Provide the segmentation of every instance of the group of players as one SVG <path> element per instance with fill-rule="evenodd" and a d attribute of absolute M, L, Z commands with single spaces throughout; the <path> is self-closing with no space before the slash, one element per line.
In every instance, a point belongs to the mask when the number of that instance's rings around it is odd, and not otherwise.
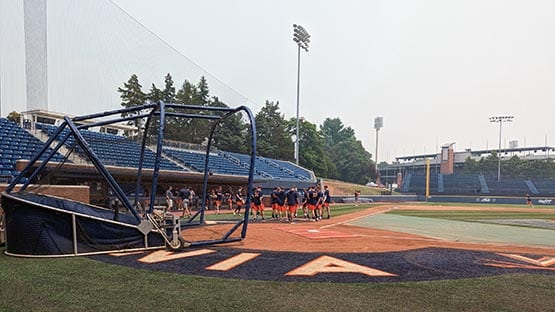
<path fill-rule="evenodd" d="M 301 207 L 303 212 L 304 218 L 313 221 L 320 221 L 326 212 L 328 220 L 331 216 L 330 208 L 331 198 L 327 184 L 322 191 L 319 186 L 312 186 L 305 190 L 300 191 L 294 186 L 287 190 L 282 187 L 276 186 L 270 196 L 270 201 L 272 212 L 272 219 L 280 221 L 283 220 L 292 223 L 297 216 L 297 210 Z M 265 207 L 263 201 L 264 196 L 260 186 L 253 190 L 252 196 L 251 215 L 253 221 L 258 221 L 260 216 L 261 221 L 265 221 Z"/>
<path fill-rule="evenodd" d="M 319 221 L 326 215 L 327 219 L 331 218 L 330 206 L 331 200 L 330 191 L 326 184 L 322 190 L 318 184 L 299 191 L 295 185 L 288 190 L 283 187 L 276 186 L 269 196 L 273 220 L 293 222 L 297 216 L 299 207 L 302 208 L 304 218 L 311 221 Z M 222 204 L 226 203 L 229 209 L 233 209 L 233 215 L 240 215 L 242 209 L 246 202 L 242 186 L 234 194 L 231 188 L 224 192 L 221 186 L 210 191 L 207 196 L 207 205 L 204 209 L 214 208 L 216 214 L 219 214 Z M 191 211 L 188 206 L 195 194 L 191 188 L 185 187 L 179 190 L 175 197 L 173 188 L 170 186 L 166 193 L 166 199 L 169 209 L 174 209 L 183 210 L 183 216 L 191 216 Z M 251 209 L 250 213 L 253 221 L 265 221 L 265 214 L 264 195 L 260 186 L 252 189 L 251 205 Z M 235 202 L 235 209 L 232 208 Z"/>

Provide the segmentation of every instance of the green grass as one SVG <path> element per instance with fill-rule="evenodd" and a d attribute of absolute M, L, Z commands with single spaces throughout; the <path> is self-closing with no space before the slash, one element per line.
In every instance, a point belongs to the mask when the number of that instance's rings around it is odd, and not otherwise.
<path fill-rule="evenodd" d="M 435 218 L 454 220 L 473 220 L 496 219 L 555 219 L 555 210 L 553 213 L 535 212 L 498 211 L 479 211 L 457 210 L 440 210 L 442 211 L 434 210 L 392 210 L 386 213 L 389 214 L 393 214 L 397 215 L 418 217 Z"/>
<path fill-rule="evenodd" d="M 214 278 L 142 270 L 105 263 L 86 258 L 32 259 L 7 257 L 0 248 L 0 311 L 258 311 L 490 311 L 551 311 L 555 305 L 555 276 L 535 274 L 518 274 L 469 279 L 419 282 L 351 284 L 329 283 L 287 283 Z M 390 213 L 415 216 L 448 218 L 452 219 L 474 217 L 485 219 L 489 216 L 499 218 L 501 214 L 484 211 L 440 211 L 394 210 Z M 336 205 L 332 207 L 332 215 L 337 216 L 369 208 L 374 205 Z M 553 218 L 554 214 L 509 212 L 503 214 L 512 218 L 527 216 Z M 230 214 L 209 217 L 234 217 Z"/>
<path fill-rule="evenodd" d="M 354 212 L 367 209 L 376 206 L 376 204 L 361 204 L 357 205 L 351 204 L 339 204 L 330 206 L 331 210 L 331 213 L 334 217 Z M 206 220 L 211 221 L 226 221 L 233 220 L 238 221 L 244 215 L 238 216 L 234 216 L 232 212 L 227 209 L 223 209 L 225 210 L 221 210 L 221 214 L 217 215 L 213 214 L 206 214 L 205 216 Z M 267 218 L 271 216 L 271 210 L 268 206 L 264 213 Z M 302 209 L 298 209 L 298 216 L 302 216 Z M 244 211 L 242 209 L 242 214 Z"/>
<path fill-rule="evenodd" d="M 1 254 L 0 259 L 0 311 L 258 311 L 477 311 L 551 311 L 555 305 L 555 276 L 524 274 L 471 279 L 402 283 L 366 284 L 290 283 L 251 281 L 202 277 L 134 269 L 100 262 L 86 258 L 26 259 L 10 257 Z"/>
<path fill-rule="evenodd" d="M 458 207 L 462 206 L 469 207 L 489 207 L 518 208 L 529 208 L 529 206 L 525 204 L 518 205 L 516 204 L 508 204 L 486 203 L 463 203 L 441 202 L 414 202 L 410 203 L 399 203 L 398 206 L 408 205 L 413 206 L 454 206 Z M 536 205 L 535 208 L 550 209 L 555 209 L 555 205 Z"/>

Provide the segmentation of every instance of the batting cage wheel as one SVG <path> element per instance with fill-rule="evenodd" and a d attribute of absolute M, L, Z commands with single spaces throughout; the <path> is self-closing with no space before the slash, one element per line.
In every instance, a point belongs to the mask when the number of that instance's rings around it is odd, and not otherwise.
<path fill-rule="evenodd" d="M 187 247 L 191 244 L 181 237 L 176 238 L 178 239 L 172 239 L 169 244 L 166 241 L 166 249 L 170 251 L 177 251 Z"/>

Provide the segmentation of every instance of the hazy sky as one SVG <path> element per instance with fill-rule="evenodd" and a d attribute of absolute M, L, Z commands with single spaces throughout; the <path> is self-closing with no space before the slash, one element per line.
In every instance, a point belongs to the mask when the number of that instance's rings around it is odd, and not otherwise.
<path fill-rule="evenodd" d="M 266 99 L 279 100 L 281 109 L 287 117 L 295 116 L 296 98 L 296 47 L 292 39 L 292 23 L 302 24 L 312 36 L 309 52 L 301 55 L 301 116 L 319 124 L 327 117 L 339 117 L 347 125 L 352 127 L 367 149 L 374 155 L 375 145 L 374 117 L 383 116 L 384 126 L 379 135 L 379 159 L 391 159 L 404 154 L 436 152 L 437 145 L 456 141 L 456 150 L 498 147 L 499 125 L 489 123 L 489 117 L 499 115 L 515 115 L 514 123 L 504 125 L 502 145 L 507 145 L 510 140 L 519 140 L 519 146 L 539 146 L 555 144 L 555 1 L 477 0 L 453 1 L 438 0 L 324 1 L 271 1 L 249 0 L 225 1 L 154 1 L 114 0 L 117 4 L 194 61 L 256 103 L 262 105 Z"/>
<path fill-rule="evenodd" d="M 521 147 L 555 145 L 555 1 L 475 0 L 456 1 L 434 0 L 303 1 L 225 0 L 188 1 L 178 0 L 112 0 L 119 6 L 180 52 L 248 99 L 256 113 L 266 100 L 278 101 L 286 118 L 295 117 L 296 101 L 297 49 L 292 37 L 294 22 L 303 25 L 312 36 L 309 52 L 301 54 L 301 116 L 319 125 L 327 117 L 339 117 L 347 126 L 351 126 L 368 151 L 375 153 L 374 117 L 384 116 L 384 128 L 380 131 L 379 160 L 393 160 L 396 156 L 435 152 L 442 144 L 456 142 L 455 150 L 494 148 L 498 145 L 499 125 L 488 122 L 490 116 L 515 115 L 514 122 L 504 126 L 502 145 L 507 147 L 510 140 L 518 140 Z M 55 0 L 50 7 L 58 5 L 63 10 L 49 11 L 50 22 L 63 20 L 50 28 L 75 29 L 70 41 L 62 30 L 57 37 L 49 36 L 50 70 L 58 63 L 67 64 L 68 55 L 79 48 L 78 40 L 88 40 L 93 31 L 100 31 L 103 37 L 114 37 L 86 49 L 87 61 L 74 60 L 72 66 L 82 67 L 72 81 L 81 79 L 87 69 L 115 66 L 96 55 L 115 54 L 126 45 L 134 47 L 125 35 L 135 26 L 128 23 L 108 22 L 108 18 L 123 19 L 106 3 L 96 0 L 78 2 Z M 170 57 L 158 47 L 148 47 L 149 39 L 139 39 L 134 44 L 147 45 L 143 63 L 147 65 Z M 71 96 L 62 92 L 67 75 L 53 73 L 49 78 L 50 85 L 59 85 L 48 96 L 58 99 Z M 114 83 L 126 80 L 130 70 L 139 72 L 145 68 L 121 68 L 104 82 L 111 91 Z M 0 31 L 4 38 L 12 34 L 10 16 L 3 16 Z M 52 46 L 65 40 L 77 46 L 50 53 Z M 88 13 L 70 22 L 70 7 L 78 12 L 79 6 Z M 169 68 L 179 85 L 185 69 Z M 6 47 L 1 45 L 4 71 L 9 67 Z M 0 0 L 0 8 L 15 7 L 16 0 Z M 9 81 L 3 76 L 4 94 Z M 124 53 L 115 57 L 117 61 L 126 58 Z M 209 85 L 214 86 L 216 82 L 208 78 Z M 90 20 L 90 27 L 80 26 Z M 88 5 L 99 10 L 84 9 Z"/>

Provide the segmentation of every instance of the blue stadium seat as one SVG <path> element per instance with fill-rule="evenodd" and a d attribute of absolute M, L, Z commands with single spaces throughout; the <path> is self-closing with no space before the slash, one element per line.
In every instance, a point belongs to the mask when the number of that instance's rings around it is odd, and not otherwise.
<path fill-rule="evenodd" d="M 19 172 L 15 170 L 15 161 L 18 159 L 30 159 L 39 152 L 43 145 L 41 141 L 15 123 L 4 118 L 0 118 L 0 152 L 2 155 L 0 159 L 1 174 L 14 176 L 18 174 Z M 64 159 L 64 157 L 57 153 L 53 158 L 54 161 L 60 161 Z M 52 148 L 47 150 L 52 153 Z"/>

